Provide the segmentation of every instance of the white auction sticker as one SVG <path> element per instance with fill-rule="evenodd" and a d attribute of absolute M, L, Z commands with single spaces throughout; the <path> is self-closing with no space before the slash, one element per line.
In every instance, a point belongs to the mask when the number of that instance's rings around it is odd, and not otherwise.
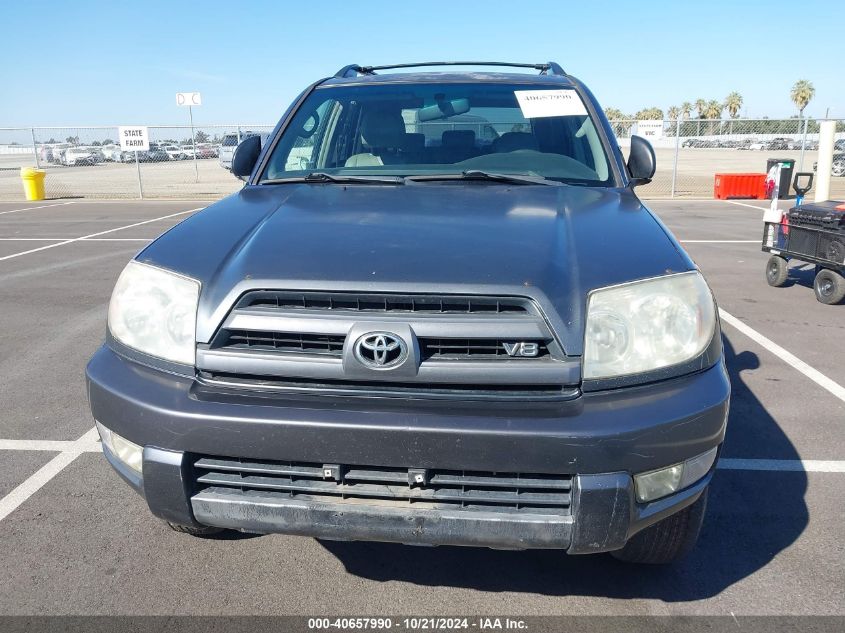
<path fill-rule="evenodd" d="M 558 90 L 522 90 L 514 92 L 523 115 L 527 118 L 586 115 L 587 111 L 577 92 L 571 89 L 560 89 Z"/>

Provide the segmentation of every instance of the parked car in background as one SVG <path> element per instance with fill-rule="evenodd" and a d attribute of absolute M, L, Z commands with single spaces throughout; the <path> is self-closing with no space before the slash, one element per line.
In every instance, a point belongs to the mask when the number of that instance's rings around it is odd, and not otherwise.
<path fill-rule="evenodd" d="M 63 164 L 64 157 L 64 153 L 67 149 L 72 147 L 72 145 L 68 143 L 61 143 L 52 145 L 50 155 L 50 162 L 57 164 Z"/>
<path fill-rule="evenodd" d="M 164 162 L 170 160 L 170 156 L 162 147 L 154 143 L 150 143 L 149 150 L 142 153 L 144 154 L 143 159 L 140 155 L 138 158 L 145 162 Z"/>
<path fill-rule="evenodd" d="M 116 144 L 108 144 L 100 146 L 100 150 L 103 154 L 104 160 L 109 161 L 119 162 L 122 152 L 121 146 Z"/>
<path fill-rule="evenodd" d="M 835 177 L 841 177 L 845 176 L 845 153 L 834 153 L 831 168 L 831 175 Z M 818 163 L 814 162 L 812 171 L 817 172 Z"/>
<path fill-rule="evenodd" d="M 218 155 L 218 151 L 212 144 L 208 143 L 201 143 L 197 145 L 197 159 L 207 159 L 216 158 Z"/>
<path fill-rule="evenodd" d="M 46 163 L 52 162 L 52 157 L 53 151 L 51 146 L 45 145 L 41 145 L 38 150 L 38 157 L 41 162 Z"/>
<path fill-rule="evenodd" d="M 170 160 L 184 160 L 189 157 L 187 153 L 180 147 L 176 145 L 165 145 L 161 148 L 167 153 Z"/>
<path fill-rule="evenodd" d="M 232 159 L 235 150 L 242 136 L 240 133 L 231 133 L 224 136 L 220 146 L 218 158 L 220 166 L 227 170 L 231 170 Z M 242 134 L 245 137 L 252 134 L 251 132 L 246 132 Z"/>
<path fill-rule="evenodd" d="M 70 147 L 65 150 L 63 157 L 63 165 L 70 166 L 93 165 L 104 162 L 104 157 L 102 153 L 98 148 L 81 146 L 82 147 Z"/>
<path fill-rule="evenodd" d="M 749 143 L 743 148 L 750 150 L 759 150 L 761 151 L 767 149 L 767 143 L 764 141 L 754 140 Z"/>
<path fill-rule="evenodd" d="M 239 143 L 247 138 L 258 135 L 262 136 L 262 147 L 268 135 L 259 133 L 252 131 L 246 131 L 239 133 L 231 133 L 224 136 L 218 151 L 218 157 L 220 166 L 227 170 L 231 170 L 232 159 L 235 149 Z"/>
<path fill-rule="evenodd" d="M 785 150 L 790 149 L 790 139 L 783 137 L 778 137 L 770 140 L 766 145 L 766 150 Z"/>

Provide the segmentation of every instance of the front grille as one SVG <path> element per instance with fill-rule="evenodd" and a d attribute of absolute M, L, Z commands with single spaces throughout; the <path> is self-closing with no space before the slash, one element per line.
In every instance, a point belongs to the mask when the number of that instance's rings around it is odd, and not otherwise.
<path fill-rule="evenodd" d="M 525 297 L 275 290 L 249 290 L 238 299 L 208 343 L 197 345 L 197 365 L 204 388 L 320 393 L 327 395 L 390 397 L 558 401 L 576 398 L 580 367 L 577 358 L 567 358 L 537 303 Z M 399 338 L 407 354 L 395 368 L 379 367 L 364 361 L 358 341 L 378 332 Z"/>
<path fill-rule="evenodd" d="M 241 330 L 235 330 L 226 330 L 216 343 L 215 348 L 242 349 L 249 349 L 261 351 L 272 351 L 281 353 L 312 354 L 341 357 L 345 336 L 301 333 L 295 332 L 284 332 Z"/>
<path fill-rule="evenodd" d="M 506 345 L 514 345 L 519 342 L 499 339 L 481 339 L 419 338 L 419 343 L 422 360 L 431 359 L 477 360 L 486 359 L 503 360 L 514 359 L 525 360 L 529 358 L 535 359 L 548 357 L 549 353 L 546 343 L 542 341 L 527 341 L 538 345 L 537 353 L 534 357 L 512 356 L 507 352 Z"/>
<path fill-rule="evenodd" d="M 454 470 L 418 469 L 274 461 L 255 461 L 229 458 L 201 457 L 194 463 L 196 492 L 210 491 L 247 496 L 257 501 L 261 498 L 286 499 L 319 503 L 379 505 L 423 510 L 428 509 L 560 515 L 570 515 L 572 484 L 572 475 L 480 472 Z"/>
<path fill-rule="evenodd" d="M 480 314 L 498 313 L 525 314 L 530 312 L 530 302 L 519 298 L 469 297 L 465 296 L 378 294 L 340 293 L 315 292 L 311 293 L 261 290 L 249 292 L 236 304 L 238 309 L 252 308 L 288 310 L 329 310 L 359 312 L 392 313 Z"/>

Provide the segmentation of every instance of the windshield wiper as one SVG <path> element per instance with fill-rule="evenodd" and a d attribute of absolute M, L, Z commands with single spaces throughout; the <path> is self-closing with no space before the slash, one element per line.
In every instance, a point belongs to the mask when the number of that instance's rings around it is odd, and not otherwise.
<path fill-rule="evenodd" d="M 445 180 L 480 180 L 500 182 L 515 184 L 526 184 L 559 185 L 560 183 L 541 176 L 537 176 L 497 173 L 480 170 L 466 170 L 458 174 L 436 174 L 412 176 L 406 177 L 406 180 L 418 182 Z"/>
<path fill-rule="evenodd" d="M 324 172 L 312 172 L 304 176 L 285 178 L 269 179 L 262 181 L 262 184 L 307 183 L 330 183 L 353 184 L 394 184 L 399 185 L 404 184 L 404 179 L 400 177 L 342 175 L 334 175 Z"/>

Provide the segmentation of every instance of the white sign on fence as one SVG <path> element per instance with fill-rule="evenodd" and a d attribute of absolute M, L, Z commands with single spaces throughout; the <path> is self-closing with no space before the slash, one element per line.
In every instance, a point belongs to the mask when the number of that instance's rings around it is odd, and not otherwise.
<path fill-rule="evenodd" d="M 182 92 L 180 93 L 176 93 L 176 102 L 178 106 L 198 106 L 202 105 L 201 92 Z"/>
<path fill-rule="evenodd" d="M 119 126 L 118 131 L 121 149 L 127 151 L 149 151 L 149 139 L 148 128 L 145 126 Z"/>
<path fill-rule="evenodd" d="M 641 120 L 636 123 L 633 133 L 638 135 L 647 139 L 658 139 L 664 137 L 664 125 L 662 120 Z"/>

